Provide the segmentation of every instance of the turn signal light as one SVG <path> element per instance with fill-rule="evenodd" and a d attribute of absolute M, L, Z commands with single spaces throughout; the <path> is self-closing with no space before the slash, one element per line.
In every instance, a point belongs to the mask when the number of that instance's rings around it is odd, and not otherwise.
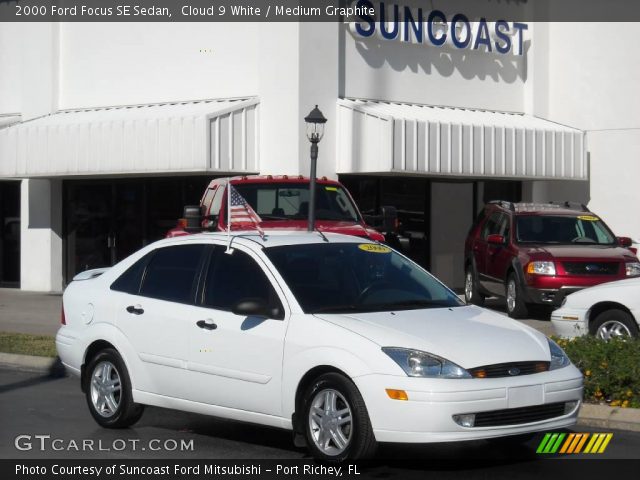
<path fill-rule="evenodd" d="M 391 389 L 386 389 L 386 392 L 389 397 L 390 398 L 396 400 L 407 401 L 408 397 L 407 393 L 403 390 Z"/>
<path fill-rule="evenodd" d="M 479 369 L 481 370 L 476 370 L 473 372 L 473 376 L 476 378 L 485 378 L 487 377 L 487 373 L 485 370 Z"/>

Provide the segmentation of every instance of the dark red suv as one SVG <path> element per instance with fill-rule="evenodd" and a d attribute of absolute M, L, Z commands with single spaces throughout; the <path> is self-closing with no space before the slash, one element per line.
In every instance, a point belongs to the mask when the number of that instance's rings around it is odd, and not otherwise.
<path fill-rule="evenodd" d="M 606 282 L 640 275 L 640 264 L 631 248 L 631 239 L 624 237 L 616 237 L 601 219 L 583 205 L 566 202 L 560 203 L 539 204 L 492 201 L 487 204 L 472 226 L 465 243 L 465 297 L 467 302 L 482 305 L 486 296 L 499 296 L 505 298 L 508 314 L 515 318 L 526 317 L 530 303 L 558 306 L 566 295 L 580 289 Z"/>

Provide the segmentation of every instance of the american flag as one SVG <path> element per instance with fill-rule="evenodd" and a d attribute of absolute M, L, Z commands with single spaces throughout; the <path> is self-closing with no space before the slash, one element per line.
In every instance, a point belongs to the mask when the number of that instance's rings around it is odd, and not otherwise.
<path fill-rule="evenodd" d="M 253 224 L 259 231 L 260 229 L 259 225 L 262 220 L 260 216 L 256 213 L 250 205 L 234 187 L 230 184 L 230 199 L 229 203 L 230 211 L 230 225 L 232 226 L 242 224 L 246 226 L 246 224 Z"/>

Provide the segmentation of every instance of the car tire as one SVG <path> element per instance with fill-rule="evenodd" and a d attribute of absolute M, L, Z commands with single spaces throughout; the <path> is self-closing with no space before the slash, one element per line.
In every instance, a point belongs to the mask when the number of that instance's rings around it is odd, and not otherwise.
<path fill-rule="evenodd" d="M 590 333 L 595 336 L 601 339 L 606 340 L 616 337 L 638 337 L 639 333 L 638 325 L 630 314 L 620 309 L 609 309 L 597 315 L 594 321 L 590 322 Z"/>
<path fill-rule="evenodd" d="M 374 455 L 377 445 L 363 398 L 354 383 L 349 379 L 338 373 L 328 373 L 320 376 L 313 382 L 306 391 L 303 398 L 303 413 L 302 420 L 307 444 L 313 456 L 319 460 L 338 463 L 347 460 L 360 460 L 370 458 Z"/>
<path fill-rule="evenodd" d="M 469 265 L 466 270 L 465 275 L 465 286 L 464 284 L 465 301 L 470 304 L 473 304 L 479 306 L 484 306 L 485 300 L 485 296 L 480 293 L 478 289 L 477 276 L 473 267 L 474 266 Z"/>
<path fill-rule="evenodd" d="M 508 315 L 512 318 L 526 318 L 528 314 L 528 307 L 524 300 L 521 286 L 515 274 L 511 273 L 508 277 L 505 286 L 505 295 L 507 311 Z"/>
<path fill-rule="evenodd" d="M 84 382 L 84 389 L 88 406 L 91 414 L 98 424 L 106 428 L 125 428 L 137 422 L 143 414 L 144 406 L 133 402 L 130 378 L 123 360 L 116 350 L 109 348 L 101 351 L 91 359 L 87 367 Z"/>

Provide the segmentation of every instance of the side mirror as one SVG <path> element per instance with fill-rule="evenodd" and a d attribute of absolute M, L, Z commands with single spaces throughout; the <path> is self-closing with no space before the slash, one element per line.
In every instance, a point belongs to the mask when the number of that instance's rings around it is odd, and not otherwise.
<path fill-rule="evenodd" d="M 183 216 L 186 222 L 185 231 L 192 233 L 200 232 L 202 228 L 201 224 L 202 220 L 202 210 L 200 206 L 189 205 L 184 207 L 184 211 Z"/>
<path fill-rule="evenodd" d="M 619 246 L 627 248 L 631 247 L 633 243 L 631 238 L 627 237 L 616 237 L 617 242 Z"/>
<path fill-rule="evenodd" d="M 203 225 L 203 229 L 207 231 L 214 231 L 217 229 L 218 223 L 219 218 L 218 215 L 210 215 L 204 217 Z"/>
<path fill-rule="evenodd" d="M 488 243 L 492 245 L 499 245 L 501 246 L 505 244 L 505 238 L 503 235 L 495 234 L 490 234 L 492 235 L 488 235 L 487 240 Z"/>
<path fill-rule="evenodd" d="M 383 223 L 382 227 L 384 232 L 395 232 L 397 229 L 397 209 L 393 206 L 382 206 L 382 217 Z"/>
<path fill-rule="evenodd" d="M 269 318 L 278 319 L 282 319 L 282 313 L 279 308 L 271 308 L 261 299 L 251 298 L 241 300 L 232 307 L 232 313 L 241 316 L 249 316 Z"/>

